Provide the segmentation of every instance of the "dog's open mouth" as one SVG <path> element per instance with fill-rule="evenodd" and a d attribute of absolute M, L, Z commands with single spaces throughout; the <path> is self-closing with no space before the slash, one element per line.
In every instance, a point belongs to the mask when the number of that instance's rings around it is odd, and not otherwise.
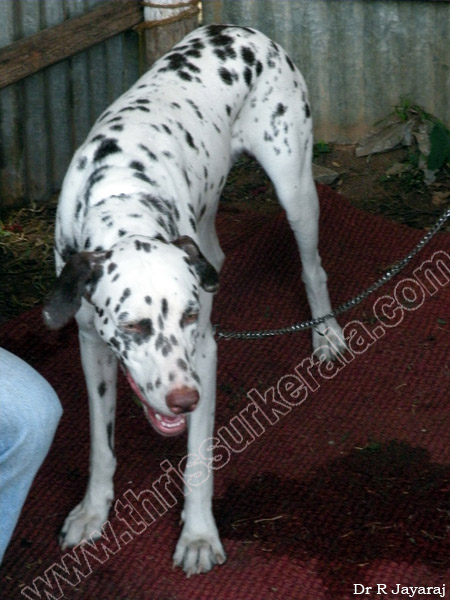
<path fill-rule="evenodd" d="M 151 407 L 143 396 L 139 388 L 127 371 L 126 373 L 127 379 L 132 389 L 137 396 L 144 410 L 146 417 L 157 432 L 165 436 L 175 436 L 183 433 L 186 429 L 186 419 L 183 415 L 175 416 L 169 416 L 158 413 Z"/>

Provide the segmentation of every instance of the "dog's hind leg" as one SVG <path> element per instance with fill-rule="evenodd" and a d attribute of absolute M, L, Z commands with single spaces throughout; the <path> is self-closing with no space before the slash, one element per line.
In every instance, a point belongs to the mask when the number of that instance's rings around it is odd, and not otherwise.
<path fill-rule="evenodd" d="M 261 114 L 253 127 L 240 123 L 251 117 L 248 109 L 235 126 L 238 137 L 240 128 L 244 146 L 259 161 L 274 184 L 279 201 L 285 210 L 299 249 L 303 271 L 302 275 L 313 319 L 329 314 L 331 309 L 327 285 L 327 276 L 321 264 L 321 260 L 318 250 L 318 233 L 319 205 L 317 193 L 312 173 L 312 126 L 305 92 L 303 104 L 301 95 L 296 88 L 291 96 L 273 91 Z M 328 360 L 333 360 L 346 349 L 341 329 L 335 319 L 330 319 L 313 329 L 313 346 L 318 355 Z"/>
<path fill-rule="evenodd" d="M 82 363 L 88 389 L 91 435 L 90 464 L 90 476 L 84 499 L 68 515 L 60 534 L 60 543 L 63 548 L 76 545 L 84 540 L 101 537 L 101 529 L 107 519 L 110 506 L 113 499 L 113 477 L 116 465 L 114 450 L 114 431 L 116 392 L 117 360 L 95 331 L 83 329 L 79 317 L 79 338 Z"/>

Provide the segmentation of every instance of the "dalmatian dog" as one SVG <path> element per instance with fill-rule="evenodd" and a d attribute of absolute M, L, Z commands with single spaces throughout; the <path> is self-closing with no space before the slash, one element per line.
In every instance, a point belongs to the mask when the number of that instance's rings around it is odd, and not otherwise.
<path fill-rule="evenodd" d="M 219 198 L 234 159 L 244 152 L 254 156 L 270 176 L 298 243 L 306 292 L 313 318 L 331 312 L 325 273 L 318 252 L 318 201 L 312 174 L 312 122 L 306 86 L 299 71 L 282 48 L 258 31 L 246 27 L 211 25 L 194 30 L 160 60 L 98 118 L 84 144 L 76 151 L 64 181 L 57 213 L 55 251 L 58 279 L 44 309 L 44 320 L 51 329 L 61 328 L 74 316 L 78 324 L 81 358 L 89 397 L 91 426 L 90 476 L 84 500 L 68 515 L 61 533 L 62 547 L 73 546 L 98 534 L 106 520 L 113 497 L 113 476 L 116 464 L 113 447 L 117 365 L 123 369 L 152 426 L 167 437 L 188 431 L 188 457 L 200 457 L 207 465 L 213 461 L 210 440 L 213 435 L 215 404 L 216 346 L 209 318 L 224 256 L 218 242 L 214 223 Z M 189 575 L 206 572 L 226 559 L 212 512 L 212 475 L 184 496 L 183 525 L 173 561 Z M 345 346 L 339 325 L 332 319 L 313 330 L 313 345 L 325 359 L 333 359 Z M 195 475 L 196 466 L 187 461 L 184 482 Z"/>

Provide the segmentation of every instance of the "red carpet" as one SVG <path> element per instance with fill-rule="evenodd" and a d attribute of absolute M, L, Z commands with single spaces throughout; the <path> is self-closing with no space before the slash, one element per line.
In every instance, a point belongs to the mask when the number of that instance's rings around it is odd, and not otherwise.
<path fill-rule="evenodd" d="M 329 372 L 310 364 L 310 332 L 262 341 L 219 341 L 218 426 L 231 447 L 230 458 L 216 474 L 215 514 L 229 560 L 206 575 L 186 578 L 180 569 L 172 570 L 171 557 L 180 530 L 178 523 L 181 500 L 140 534 L 125 536 L 126 525 L 113 515 L 110 521 L 109 559 L 99 543 L 84 556 L 68 553 L 65 558 L 57 545 L 57 532 L 69 510 L 82 498 L 86 481 L 88 453 L 87 407 L 74 325 L 57 334 L 46 332 L 36 309 L 0 328 L 0 344 L 29 361 L 53 384 L 65 409 L 54 445 L 35 482 L 1 570 L 1 598 L 74 598 L 106 600 L 341 600 L 353 598 L 407 598 L 403 586 L 421 586 L 414 598 L 438 598 L 437 591 L 450 593 L 450 412 L 449 408 L 450 368 L 448 356 L 450 323 L 450 234 L 439 234 L 402 274 L 340 320 L 342 325 L 357 320 L 351 343 L 353 354 Z M 270 328 L 309 318 L 295 245 L 283 214 L 276 218 L 255 214 L 222 212 L 217 223 L 226 258 L 213 320 L 226 329 Z M 322 216 L 321 255 L 328 274 L 333 305 L 339 304 L 376 280 L 387 267 L 405 255 L 424 233 L 358 211 L 331 190 L 321 187 Z M 185 437 L 165 440 L 154 432 L 132 400 L 128 385 L 121 379 L 118 406 L 116 499 L 130 489 L 137 495 L 163 475 L 160 464 L 166 458 L 176 465 L 185 455 Z M 266 406 L 267 419 L 260 415 L 260 436 L 232 441 L 234 417 L 251 404 L 247 392 L 270 399 L 285 374 L 295 374 L 294 367 L 306 382 L 304 403 L 289 410 L 281 407 L 278 417 Z M 442 260 L 433 271 L 439 279 L 427 279 L 425 271 L 414 271 L 434 255 Z M 373 314 L 383 295 L 384 314 L 380 326 Z M 386 585 L 386 595 L 376 596 L 377 584 Z M 372 595 L 354 594 L 371 585 Z"/>

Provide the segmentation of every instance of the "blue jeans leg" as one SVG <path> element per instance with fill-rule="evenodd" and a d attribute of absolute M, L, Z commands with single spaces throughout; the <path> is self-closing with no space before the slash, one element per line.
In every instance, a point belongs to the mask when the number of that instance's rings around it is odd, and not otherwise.
<path fill-rule="evenodd" d="M 33 480 L 48 452 L 63 410 L 56 393 L 46 380 L 24 361 L 4 349 L 0 348 L 0 562 L 14 530 Z"/>

